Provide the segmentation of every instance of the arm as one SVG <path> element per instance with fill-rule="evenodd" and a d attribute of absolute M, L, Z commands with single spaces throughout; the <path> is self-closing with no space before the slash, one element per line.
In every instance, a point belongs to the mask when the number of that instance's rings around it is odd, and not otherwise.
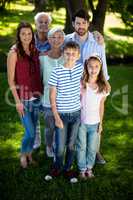
<path fill-rule="evenodd" d="M 98 129 L 98 132 L 100 135 L 103 129 L 102 125 L 104 114 L 104 103 L 106 99 L 106 97 L 103 97 L 100 102 L 99 114 L 100 116 L 100 121 Z"/>
<path fill-rule="evenodd" d="M 21 102 L 16 89 L 15 76 L 15 69 L 17 60 L 17 56 L 16 52 L 12 51 L 10 51 L 7 58 L 7 68 L 8 80 L 9 86 L 11 90 L 16 104 L 16 108 L 19 114 L 22 116 L 24 115 L 24 107 L 22 103 Z"/>
<path fill-rule="evenodd" d="M 63 123 L 57 110 L 56 103 L 56 87 L 52 86 L 50 88 L 50 98 L 51 108 L 55 119 L 55 123 L 56 127 L 61 128 L 63 128 Z"/>
<path fill-rule="evenodd" d="M 106 57 L 105 52 L 105 48 L 104 47 L 99 45 L 100 50 L 99 48 L 100 52 L 100 56 L 102 60 L 103 64 L 102 69 L 103 67 L 103 73 L 106 80 L 107 81 L 108 81 L 110 77 L 109 76 L 107 66 Z"/>

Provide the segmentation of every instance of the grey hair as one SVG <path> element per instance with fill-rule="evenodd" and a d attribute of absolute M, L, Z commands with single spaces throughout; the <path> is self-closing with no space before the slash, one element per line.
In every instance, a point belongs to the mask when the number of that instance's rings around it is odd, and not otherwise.
<path fill-rule="evenodd" d="M 47 16 L 49 21 L 49 25 L 52 21 L 52 19 L 50 15 L 51 14 L 49 14 L 45 12 L 38 12 L 34 17 L 35 22 L 37 22 L 40 17 L 43 16 Z"/>
<path fill-rule="evenodd" d="M 52 36 L 55 32 L 61 32 L 63 36 L 64 37 L 65 37 L 65 33 L 63 32 L 62 28 L 58 27 L 54 28 L 53 28 L 49 30 L 48 34 L 48 38 Z"/>

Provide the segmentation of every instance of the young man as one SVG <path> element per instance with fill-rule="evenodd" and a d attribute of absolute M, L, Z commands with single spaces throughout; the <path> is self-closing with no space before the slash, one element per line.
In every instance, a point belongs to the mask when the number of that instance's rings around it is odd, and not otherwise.
<path fill-rule="evenodd" d="M 109 78 L 106 61 L 105 50 L 105 46 L 104 44 L 101 44 L 94 39 L 94 34 L 88 31 L 89 27 L 89 16 L 87 12 L 83 9 L 80 9 L 80 10 L 76 12 L 73 18 L 73 20 L 72 22 L 75 32 L 72 33 L 67 35 L 65 39 L 66 43 L 68 41 L 74 41 L 78 43 L 80 47 L 80 57 L 79 62 L 84 63 L 85 60 L 91 55 L 95 53 L 100 57 L 103 63 L 103 72 L 106 80 L 108 81 L 109 79 Z M 96 158 L 97 158 L 96 162 L 100 164 L 105 164 L 106 162 L 103 158 L 99 151 L 97 154 Z M 95 37 L 97 38 L 95 39 L 99 39 L 99 35 Z M 110 88 L 110 84 L 108 82 L 108 87 Z M 100 42 L 102 43 L 102 41 Z"/>
<path fill-rule="evenodd" d="M 55 158 L 54 167 L 51 172 L 51 176 L 54 177 L 59 175 L 63 169 L 64 174 L 70 178 L 71 183 L 74 179 L 74 173 L 72 173 L 71 168 L 73 162 L 75 150 L 75 145 L 77 137 L 78 130 L 80 122 L 80 81 L 83 68 L 82 64 L 76 64 L 76 62 L 79 58 L 80 53 L 80 49 L 78 44 L 72 41 L 70 41 L 64 45 L 63 50 L 64 63 L 62 66 L 61 64 L 56 67 L 52 73 L 49 81 L 50 89 L 50 98 L 51 106 L 55 121 Z M 64 160 L 64 153 L 65 155 L 65 163 Z M 66 154 L 65 151 L 65 146 L 66 148 Z"/>

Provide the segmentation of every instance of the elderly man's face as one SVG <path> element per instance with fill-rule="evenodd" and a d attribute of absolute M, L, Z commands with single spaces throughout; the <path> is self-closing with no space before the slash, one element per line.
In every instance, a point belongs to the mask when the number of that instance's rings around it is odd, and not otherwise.
<path fill-rule="evenodd" d="M 44 15 L 43 15 L 39 17 L 37 22 L 36 23 L 36 28 L 38 32 L 42 32 L 47 33 L 49 30 L 49 25 L 50 25 L 48 17 Z"/>

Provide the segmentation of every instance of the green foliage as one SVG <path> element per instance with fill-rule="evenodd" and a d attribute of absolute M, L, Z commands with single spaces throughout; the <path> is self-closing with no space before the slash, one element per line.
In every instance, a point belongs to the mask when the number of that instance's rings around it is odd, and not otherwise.
<path fill-rule="evenodd" d="M 111 0 L 108 5 L 109 9 L 110 10 L 114 12 L 117 12 L 121 14 L 121 17 L 124 23 L 128 26 L 133 27 L 133 4 L 132 0 L 121 0 L 120 2 L 116 0 Z"/>

